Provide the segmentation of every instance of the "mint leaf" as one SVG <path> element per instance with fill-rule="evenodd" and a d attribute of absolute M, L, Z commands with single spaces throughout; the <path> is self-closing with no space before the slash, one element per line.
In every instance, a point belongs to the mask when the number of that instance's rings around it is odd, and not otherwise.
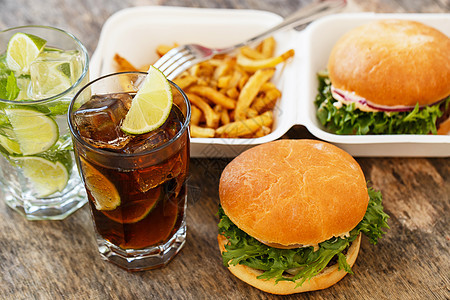
<path fill-rule="evenodd" d="M 55 116 L 58 115 L 63 115 L 67 113 L 69 105 L 70 105 L 70 100 L 68 101 L 61 99 L 61 100 L 48 105 L 48 109 L 50 110 L 51 115 Z"/>
<path fill-rule="evenodd" d="M 9 98 L 7 96 L 6 88 L 7 84 L 7 77 L 2 77 L 4 78 L 0 78 L 0 97 L 1 99 L 5 99 Z"/>
<path fill-rule="evenodd" d="M 7 79 L 6 92 L 7 92 L 8 100 L 12 100 L 16 99 L 20 91 L 20 90 L 17 84 L 16 77 L 15 77 L 13 72 L 11 72 Z"/>
<path fill-rule="evenodd" d="M 296 282 L 298 286 L 302 285 L 305 281 L 320 273 L 330 262 L 335 256 L 339 267 L 349 273 L 353 274 L 343 252 L 344 250 L 349 248 L 351 244 L 361 232 L 368 236 L 371 243 L 375 244 L 384 232 L 381 228 L 389 228 L 387 224 L 388 215 L 383 210 L 381 193 L 375 191 L 369 187 L 369 204 L 365 215 L 362 221 L 350 232 L 350 236 L 345 238 L 337 237 L 332 238 L 319 244 L 319 249 L 315 252 L 313 247 L 307 247 L 291 249 L 281 249 L 270 247 L 260 242 L 239 229 L 226 215 L 220 206 L 218 214 L 220 219 L 218 226 L 219 233 L 223 235 L 228 239 L 228 244 L 224 246 L 227 251 L 222 253 L 222 257 L 224 266 L 242 264 L 265 272 L 261 275 L 257 277 L 260 279 L 270 279 L 274 278 L 276 282 L 283 281 L 291 281 Z M 293 276 L 286 276 L 289 272 Z"/>
<path fill-rule="evenodd" d="M 6 77 L 0 78 L 0 98 L 8 100 L 12 100 L 16 99 L 20 91 L 19 87 L 18 87 L 16 79 L 13 72 L 9 72 L 11 73 Z"/>
<path fill-rule="evenodd" d="M 1 115 L 0 113 L 0 128 L 4 126 L 9 125 L 9 121 L 5 114 L 3 114 L 3 111 Z"/>
<path fill-rule="evenodd" d="M 450 102 L 450 96 L 437 104 L 420 108 L 417 104 L 412 111 L 400 112 L 365 112 L 356 108 L 354 104 L 344 105 L 336 107 L 335 105 L 338 101 L 333 98 L 331 92 L 331 83 L 327 73 L 324 71 L 318 74 L 319 87 L 315 102 L 317 109 L 317 117 L 320 123 L 329 131 L 338 134 L 354 134 L 358 135 L 371 134 L 437 134 L 436 121 L 443 114 L 444 108 L 448 106 Z"/>

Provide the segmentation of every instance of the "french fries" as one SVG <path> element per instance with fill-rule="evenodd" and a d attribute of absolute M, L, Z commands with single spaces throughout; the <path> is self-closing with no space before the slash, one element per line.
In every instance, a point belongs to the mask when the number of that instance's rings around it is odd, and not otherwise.
<path fill-rule="evenodd" d="M 189 87 L 187 91 L 198 95 L 204 97 L 214 103 L 228 109 L 232 109 L 236 107 L 236 102 L 232 99 L 226 96 L 215 89 L 211 87 L 206 86 L 196 85 L 196 86 Z"/>
<path fill-rule="evenodd" d="M 202 127 L 192 124 L 190 126 L 190 132 L 191 136 L 201 138 L 213 138 L 215 135 L 215 130 L 212 128 L 208 128 Z"/>
<path fill-rule="evenodd" d="M 139 70 L 135 67 L 127 60 L 118 54 L 115 54 L 114 59 L 114 60 L 116 64 L 116 68 L 118 72 L 133 71 L 137 71 Z"/>
<path fill-rule="evenodd" d="M 276 44 L 275 40 L 273 37 L 269 37 L 269 38 L 264 39 L 257 47 L 258 50 L 263 54 L 264 58 L 269 58 L 273 56 Z"/>
<path fill-rule="evenodd" d="M 178 76 L 174 81 L 186 94 L 191 103 L 192 108 L 190 128 L 191 137 L 204 138 L 255 138 L 264 136 L 272 132 L 273 118 L 273 110 L 282 93 L 270 80 L 274 76 L 277 65 L 285 62 L 294 55 L 294 50 L 289 50 L 278 56 L 274 56 L 276 41 L 272 38 L 267 38 L 254 48 L 247 46 L 240 48 L 238 55 L 217 55 L 211 59 L 195 65 Z M 148 66 L 141 68 L 136 68 L 125 59 L 116 54 L 114 58 L 119 70 L 147 70 Z M 155 51 L 160 57 L 178 45 L 159 45 Z"/>
<path fill-rule="evenodd" d="M 212 128 L 216 128 L 218 125 L 220 117 L 220 114 L 218 114 L 200 97 L 194 94 L 188 93 L 187 92 L 187 96 L 190 101 L 192 105 L 194 105 L 200 109 L 203 113 L 205 117 L 207 127 Z"/>
<path fill-rule="evenodd" d="M 177 43 L 172 44 L 174 45 L 158 45 L 157 50 L 156 48 L 156 53 L 161 57 L 171 50 L 171 49 L 175 48 L 179 46 Z"/>
<path fill-rule="evenodd" d="M 198 125 L 201 121 L 202 115 L 202 111 L 198 108 L 195 106 L 191 106 L 191 124 L 194 125 Z"/>
<path fill-rule="evenodd" d="M 274 67 L 280 63 L 285 61 L 294 55 L 295 53 L 293 49 L 290 49 L 284 53 L 279 56 L 265 59 L 257 60 L 252 59 L 243 55 L 242 53 L 238 54 L 237 59 L 237 63 L 246 71 L 250 72 L 254 72 L 258 70 L 258 69 Z"/>
<path fill-rule="evenodd" d="M 264 83 L 265 83 L 272 77 L 275 72 L 275 68 L 270 68 L 266 69 L 259 69 L 251 76 L 243 87 L 240 94 L 236 105 L 235 114 L 235 120 L 242 120 L 246 118 L 246 114 L 251 104 L 259 92 Z"/>
<path fill-rule="evenodd" d="M 223 137 L 241 137 L 249 135 L 258 131 L 263 127 L 270 127 L 273 122 L 273 113 L 270 111 L 268 111 L 258 116 L 240 121 L 237 121 L 229 123 L 216 129 L 216 134 Z"/>
<path fill-rule="evenodd" d="M 245 47 L 240 48 L 240 53 L 249 58 L 255 60 L 260 60 L 268 58 L 262 53 L 257 50 L 252 48 L 248 46 L 243 46 Z"/>
<path fill-rule="evenodd" d="M 281 97 L 281 93 L 278 89 L 274 88 L 268 90 L 263 94 L 262 94 L 257 98 L 255 100 L 251 106 L 251 109 L 253 109 L 259 112 L 267 110 L 271 110 L 273 109 L 278 98 Z"/>

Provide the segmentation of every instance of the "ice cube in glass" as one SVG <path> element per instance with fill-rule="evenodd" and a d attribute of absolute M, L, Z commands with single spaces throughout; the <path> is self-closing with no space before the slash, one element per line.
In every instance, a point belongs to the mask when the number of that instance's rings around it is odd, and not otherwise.
<path fill-rule="evenodd" d="M 122 149 L 132 138 L 124 133 L 120 128 L 121 121 L 127 112 L 133 97 L 125 93 L 117 93 L 119 94 L 99 95 L 94 95 L 91 100 L 80 107 L 74 114 L 74 119 L 81 136 L 85 141 L 98 147 L 114 150 Z"/>

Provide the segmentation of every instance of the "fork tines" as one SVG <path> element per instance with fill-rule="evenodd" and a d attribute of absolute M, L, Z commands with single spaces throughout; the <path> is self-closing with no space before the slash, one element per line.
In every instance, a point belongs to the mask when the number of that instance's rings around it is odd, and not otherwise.
<path fill-rule="evenodd" d="M 183 45 L 172 49 L 159 59 L 153 66 L 157 68 L 169 79 L 173 79 L 187 69 L 196 63 L 195 60 L 195 56 L 187 45 Z"/>

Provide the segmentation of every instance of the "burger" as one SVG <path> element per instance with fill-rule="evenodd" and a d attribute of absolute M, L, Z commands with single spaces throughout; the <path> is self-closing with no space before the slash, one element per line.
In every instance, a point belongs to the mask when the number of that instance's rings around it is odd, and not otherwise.
<path fill-rule="evenodd" d="M 361 168 L 349 154 L 333 145 L 324 142 L 312 140 L 280 140 L 256 146 L 242 153 L 228 164 L 221 175 L 219 187 L 220 204 L 219 209 L 219 230 L 218 241 L 224 265 L 239 279 L 265 292 L 276 294 L 289 294 L 324 289 L 334 285 L 348 273 L 352 273 L 351 269 L 358 255 L 362 234 L 366 235 L 371 243 L 375 244 L 383 233 L 383 228 L 388 227 L 387 222 L 388 215 L 383 212 L 382 198 L 380 193 L 368 188 Z"/>
<path fill-rule="evenodd" d="M 353 29 L 341 37 L 333 47 L 327 65 L 327 70 L 319 73 L 319 92 L 316 98 L 317 116 L 322 125 L 329 131 L 338 134 L 447 134 L 450 130 L 450 38 L 438 30 L 418 22 L 406 20 L 378 20 Z"/>

